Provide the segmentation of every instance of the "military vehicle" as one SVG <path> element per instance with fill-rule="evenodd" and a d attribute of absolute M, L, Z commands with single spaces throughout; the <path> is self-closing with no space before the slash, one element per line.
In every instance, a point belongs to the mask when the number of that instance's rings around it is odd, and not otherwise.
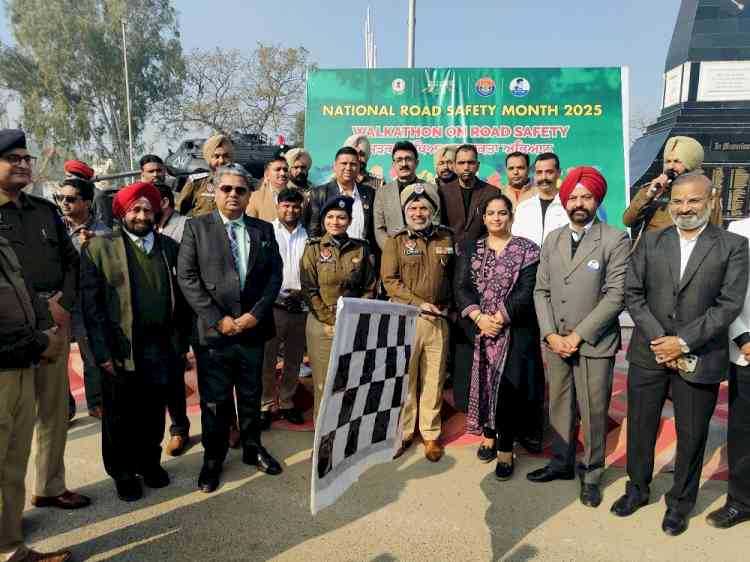
<path fill-rule="evenodd" d="M 235 162 L 242 164 L 254 178 L 259 179 L 263 176 L 265 164 L 274 157 L 287 151 L 290 147 L 286 145 L 273 145 L 268 142 L 268 137 L 264 134 L 251 134 L 236 132 L 229 135 L 234 144 L 234 156 Z M 165 159 L 165 163 L 170 174 L 180 179 L 177 189 L 179 191 L 186 180 L 188 174 L 209 170 L 209 166 L 203 157 L 202 150 L 206 138 L 194 138 L 183 141 L 175 151 L 170 150 L 168 155 Z"/>

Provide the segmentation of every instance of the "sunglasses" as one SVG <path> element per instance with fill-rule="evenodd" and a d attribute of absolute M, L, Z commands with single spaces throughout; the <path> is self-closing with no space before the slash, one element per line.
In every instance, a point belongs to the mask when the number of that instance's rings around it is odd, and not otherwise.
<path fill-rule="evenodd" d="M 1 157 L 11 165 L 17 165 L 23 162 L 28 165 L 33 164 L 38 159 L 34 156 L 26 155 L 22 156 L 15 154 L 9 154 Z"/>
<path fill-rule="evenodd" d="M 69 195 L 55 194 L 53 197 L 57 203 L 67 203 L 71 204 L 77 202 L 80 198 L 80 196 L 73 196 Z"/>
<path fill-rule="evenodd" d="M 234 191 L 237 195 L 242 196 L 248 193 L 249 189 L 247 187 L 222 185 L 218 187 L 220 191 L 225 194 L 229 194 Z"/>

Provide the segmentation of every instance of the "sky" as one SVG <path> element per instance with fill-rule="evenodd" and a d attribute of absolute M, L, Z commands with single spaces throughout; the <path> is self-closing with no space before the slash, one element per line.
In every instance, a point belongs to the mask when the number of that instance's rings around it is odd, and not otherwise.
<path fill-rule="evenodd" d="M 500 67 L 629 66 L 630 72 L 631 116 L 654 118 L 659 112 L 665 59 L 680 4 L 680 0 L 468 0 L 417 0 L 415 67 Z M 364 50 L 363 34 L 365 14 L 368 4 L 374 12 L 374 29 L 378 52 L 378 68 L 406 67 L 408 0 L 319 0 L 315 1 L 293 0 L 222 0 L 211 2 L 192 0 L 176 0 L 184 50 L 220 48 L 252 51 L 258 42 L 306 48 L 320 68 L 354 68 L 363 66 Z M 5 13 L 0 22 L 0 41 L 11 41 Z"/>

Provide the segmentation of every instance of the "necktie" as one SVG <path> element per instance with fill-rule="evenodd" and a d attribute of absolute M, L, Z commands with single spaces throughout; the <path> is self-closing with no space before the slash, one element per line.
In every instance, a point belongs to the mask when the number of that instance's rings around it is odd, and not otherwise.
<path fill-rule="evenodd" d="M 239 275 L 240 271 L 240 251 L 239 244 L 235 230 L 236 226 L 233 222 L 229 222 L 226 226 L 230 243 L 230 249 L 232 257 L 234 268 Z"/>
<path fill-rule="evenodd" d="M 135 239 L 135 244 L 139 249 L 145 253 L 146 253 L 144 239 L 140 237 L 139 237 Z"/>

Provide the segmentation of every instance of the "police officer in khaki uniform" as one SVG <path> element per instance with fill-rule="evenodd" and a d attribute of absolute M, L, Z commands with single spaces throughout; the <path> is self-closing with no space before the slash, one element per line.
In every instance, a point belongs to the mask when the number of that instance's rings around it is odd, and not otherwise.
<path fill-rule="evenodd" d="M 455 257 L 453 236 L 449 228 L 432 224 L 432 215 L 439 211 L 439 202 L 434 200 L 421 184 L 413 184 L 402 190 L 401 199 L 407 227 L 387 240 L 382 253 L 381 276 L 386 292 L 393 302 L 421 307 L 423 314 L 417 318 L 416 332 L 409 369 L 409 392 L 402 414 L 403 443 L 395 456 L 399 457 L 412 443 L 419 417 L 419 430 L 424 442 L 426 459 L 437 463 L 443 455 L 443 448 L 439 441 L 441 426 L 440 414 L 449 336 L 447 313 L 452 300 L 452 280 Z"/>
<path fill-rule="evenodd" d="M 232 163 L 234 158 L 234 147 L 230 137 L 220 134 L 208 138 L 203 145 L 203 156 L 211 169 L 210 173 L 192 174 L 181 190 L 175 209 L 181 214 L 190 217 L 195 217 L 210 213 L 216 210 L 214 177 L 213 172 L 220 167 Z"/>
<path fill-rule="evenodd" d="M 43 199 L 23 193 L 23 188 L 31 183 L 32 164 L 35 158 L 27 151 L 25 134 L 22 130 L 0 129 L 0 235 L 9 241 L 18 258 L 25 283 L 33 292 L 41 305 L 38 311 L 37 326 L 44 330 L 55 325 L 66 334 L 70 333 L 71 315 L 78 291 L 79 258 L 55 205 Z M 36 381 L 35 390 L 37 414 L 36 425 L 36 472 L 35 493 L 31 503 L 37 507 L 56 507 L 66 509 L 75 509 L 89 505 L 90 498 L 66 490 L 64 459 L 68 425 L 68 398 L 69 390 L 68 367 L 69 344 L 56 360 L 43 360 L 34 370 Z"/>
<path fill-rule="evenodd" d="M 337 299 L 341 297 L 370 298 L 375 297 L 376 281 L 374 267 L 374 257 L 366 241 L 349 237 L 346 232 L 352 219 L 353 198 L 338 195 L 328 200 L 321 210 L 321 219 L 325 232 L 322 237 L 310 238 L 303 254 L 300 275 L 302 294 L 310 309 L 306 326 L 306 337 L 308 353 L 310 357 L 314 387 L 314 418 L 316 420 L 325 382 L 334 333 Z"/>
<path fill-rule="evenodd" d="M 28 290 L 23 280 L 20 263 L 8 240 L 0 236 L 0 310 L 4 311 L 0 317 L 0 410 L 3 420 L 0 424 L 0 522 L 0 559 L 61 561 L 70 558 L 70 552 L 43 554 L 31 551 L 23 544 L 22 515 L 25 498 L 25 478 L 35 420 L 35 366 L 42 360 L 55 360 L 67 345 L 65 332 L 54 327 L 44 330 L 37 329 L 36 304 L 41 313 L 46 313 L 45 307 Z"/>

